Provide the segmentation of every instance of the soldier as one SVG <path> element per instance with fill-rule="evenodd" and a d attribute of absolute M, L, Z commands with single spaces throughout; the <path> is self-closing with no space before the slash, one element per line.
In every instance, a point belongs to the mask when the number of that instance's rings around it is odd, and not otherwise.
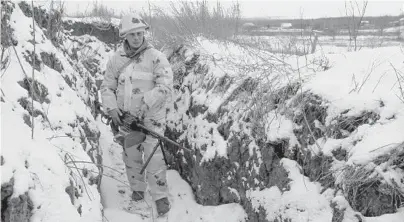
<path fill-rule="evenodd" d="M 148 26 L 146 22 L 137 14 L 133 14 L 122 17 L 119 27 L 119 34 L 121 38 L 125 38 L 123 45 L 113 56 L 108 62 L 103 82 L 101 86 L 101 92 L 103 107 L 112 119 L 114 126 L 122 126 L 122 113 L 125 112 L 132 114 L 142 120 L 144 125 L 158 133 L 163 134 L 166 122 L 166 108 L 171 95 L 173 84 L 173 75 L 172 70 L 168 61 L 164 54 L 154 48 L 146 40 L 144 36 Z M 146 188 L 146 180 L 150 188 L 152 198 L 156 203 L 157 210 L 159 215 L 165 215 L 170 209 L 170 204 L 168 198 L 168 191 L 166 175 L 166 165 L 161 148 L 156 151 L 146 169 L 146 175 L 139 174 L 143 164 L 142 154 L 144 153 L 145 159 L 149 157 L 152 150 L 158 143 L 157 139 L 136 131 L 131 131 L 121 139 L 120 144 L 124 147 L 123 158 L 125 163 L 127 175 L 132 191 L 132 200 L 138 202 L 143 200 Z"/>

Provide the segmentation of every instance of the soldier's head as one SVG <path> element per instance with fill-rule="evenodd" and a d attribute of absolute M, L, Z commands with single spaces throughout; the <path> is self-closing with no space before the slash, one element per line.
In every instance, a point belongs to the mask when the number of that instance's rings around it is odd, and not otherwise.
<path fill-rule="evenodd" d="M 120 37 L 125 38 L 128 42 L 131 47 L 136 48 L 140 47 L 142 44 L 144 40 L 144 35 L 145 31 L 150 27 L 148 25 L 139 15 L 135 14 L 129 14 L 131 15 L 127 15 L 122 18 L 119 27 L 119 33 Z"/>

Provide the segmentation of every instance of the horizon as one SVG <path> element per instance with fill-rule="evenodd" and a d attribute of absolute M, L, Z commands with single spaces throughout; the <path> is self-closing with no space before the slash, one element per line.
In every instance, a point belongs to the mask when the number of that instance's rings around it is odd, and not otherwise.
<path fill-rule="evenodd" d="M 344 1 L 334 1 L 330 0 L 320 1 L 301 1 L 303 0 L 287 1 L 257 0 L 252 1 L 238 1 L 240 5 L 242 18 L 245 19 L 273 19 L 277 20 L 288 19 L 308 19 L 329 18 L 346 17 L 345 12 L 345 6 Z M 142 11 L 148 11 L 148 1 L 110 1 L 98 0 L 85 1 L 71 0 L 66 2 L 65 8 L 68 15 L 72 15 L 75 13 L 84 13 L 90 11 L 95 2 L 102 5 L 106 6 L 117 14 L 126 13 L 133 11 L 141 12 Z M 404 1 L 368 1 L 368 5 L 366 10 L 365 17 L 399 16 L 404 14 Z M 177 1 L 161 0 L 150 0 L 151 7 L 157 7 L 169 10 L 170 2 L 176 2 Z M 229 8 L 233 3 L 233 1 L 219 1 L 224 8 Z M 217 1 L 207 1 L 210 7 L 215 6 Z M 360 5 L 364 1 L 358 1 Z"/>

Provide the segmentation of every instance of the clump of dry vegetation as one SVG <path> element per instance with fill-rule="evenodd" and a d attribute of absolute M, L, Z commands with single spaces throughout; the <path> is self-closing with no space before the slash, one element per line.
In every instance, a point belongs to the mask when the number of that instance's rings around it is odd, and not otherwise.
<path fill-rule="evenodd" d="M 365 216 L 379 216 L 388 213 L 395 213 L 399 207 L 404 206 L 404 185 L 403 183 L 404 177 L 402 177 L 400 182 L 393 179 L 385 179 L 380 172 L 381 169 L 384 172 L 391 170 L 398 170 L 402 172 L 404 168 L 403 159 L 404 161 L 404 143 L 401 143 L 387 155 L 383 155 L 375 159 L 375 161 L 366 165 L 354 166 L 356 165 L 349 165 L 343 169 L 339 185 L 344 192 L 346 198 L 354 210 L 359 212 Z"/>

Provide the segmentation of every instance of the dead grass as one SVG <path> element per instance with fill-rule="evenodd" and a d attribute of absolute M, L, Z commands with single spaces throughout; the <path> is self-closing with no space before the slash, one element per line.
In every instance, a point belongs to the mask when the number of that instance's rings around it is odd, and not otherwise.
<path fill-rule="evenodd" d="M 386 166 L 390 166 L 397 167 L 404 170 L 404 142 L 403 142 L 399 144 L 393 149 L 389 152 L 376 158 L 374 161 L 375 165 L 379 165 L 385 162 Z"/>
<path fill-rule="evenodd" d="M 351 165 L 344 168 L 342 173 L 341 186 L 346 198 L 353 209 L 360 212 L 365 216 L 379 216 L 383 214 L 396 212 L 399 207 L 403 205 L 404 201 L 404 195 L 403 184 L 399 185 L 400 181 L 387 181 L 377 172 L 375 164 L 368 164 L 359 166 Z M 392 168 L 404 168 L 402 162 L 404 155 L 403 143 L 402 143 L 388 155 L 384 155 L 377 158 L 374 162 L 378 164 L 379 166 L 383 164 L 383 169 Z"/>
<path fill-rule="evenodd" d="M 301 152 L 295 156 L 297 162 L 301 165 L 303 170 L 303 174 L 308 177 L 312 181 L 319 182 L 322 186 L 322 192 L 329 188 L 335 187 L 335 180 L 332 169 L 333 159 L 332 157 L 324 155 L 323 153 L 314 154 L 306 149 L 301 149 L 297 152 Z"/>
<path fill-rule="evenodd" d="M 364 124 L 374 125 L 380 118 L 380 115 L 372 111 L 364 111 L 360 114 L 356 116 L 350 116 L 344 115 L 350 110 L 346 110 L 346 111 L 342 113 L 331 121 L 331 124 L 327 126 L 325 131 L 327 136 L 328 137 L 336 139 L 340 139 L 348 137 L 351 133 L 352 133 L 360 126 Z"/>

